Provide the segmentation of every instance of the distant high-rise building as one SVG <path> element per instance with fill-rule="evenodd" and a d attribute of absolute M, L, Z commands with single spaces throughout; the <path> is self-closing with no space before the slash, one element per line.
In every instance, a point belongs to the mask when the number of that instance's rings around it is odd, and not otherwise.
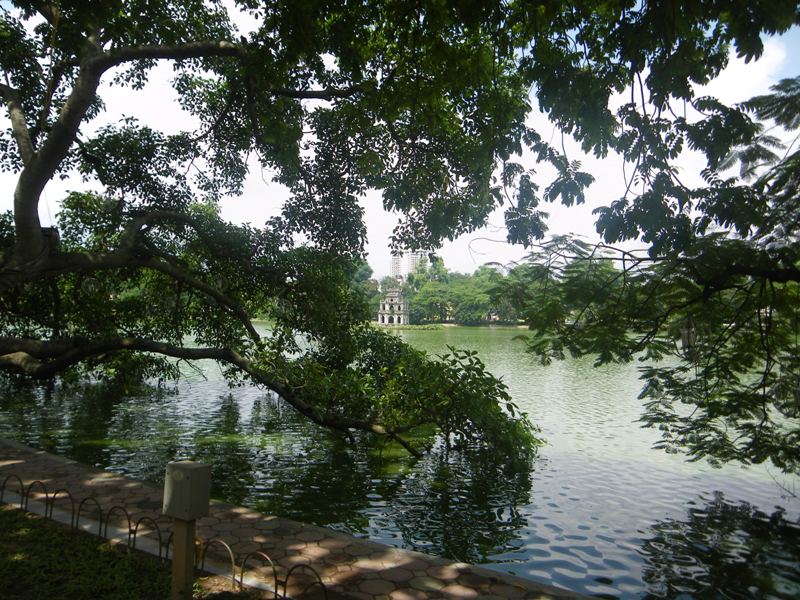
<path fill-rule="evenodd" d="M 427 255 L 425 251 L 416 251 L 405 254 L 391 254 L 390 278 L 398 280 L 397 287 L 389 283 L 381 290 L 382 295 L 377 318 L 378 323 L 382 325 L 407 325 L 409 321 L 409 307 L 400 287 L 400 283 L 407 274 L 415 272 L 418 266 Z M 406 272 L 402 271 L 404 255 L 406 259 Z"/>
<path fill-rule="evenodd" d="M 402 271 L 402 254 L 392 254 L 391 264 L 390 271 L 390 276 L 394 278 L 401 278 L 403 274 Z"/>
<path fill-rule="evenodd" d="M 407 271 L 409 274 L 415 272 L 422 259 L 427 257 L 427 253 L 423 251 L 412 251 L 407 254 Z"/>

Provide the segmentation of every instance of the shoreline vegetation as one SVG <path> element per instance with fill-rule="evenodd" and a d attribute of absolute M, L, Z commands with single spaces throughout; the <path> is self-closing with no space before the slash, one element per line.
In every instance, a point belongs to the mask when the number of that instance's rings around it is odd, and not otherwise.
<path fill-rule="evenodd" d="M 440 330 L 449 328 L 462 327 L 473 329 L 521 329 L 528 330 L 527 326 L 523 324 L 490 322 L 471 324 L 465 324 L 449 322 L 441 323 L 407 324 L 409 325 L 383 325 L 374 320 L 369 323 L 374 327 L 391 331 L 403 331 L 407 330 L 414 331 Z"/>
<path fill-rule="evenodd" d="M 472 329 L 515 329 L 528 330 L 528 326 L 522 323 L 502 322 L 485 322 L 470 324 L 466 324 L 451 322 L 441 322 L 398 325 L 383 325 L 373 318 L 369 323 L 371 326 L 389 331 L 401 331 L 408 330 L 415 331 L 440 330 L 448 328 L 461 327 L 466 327 Z M 274 322 L 268 319 L 260 318 L 251 319 L 251 323 L 268 329 L 274 325 Z"/>

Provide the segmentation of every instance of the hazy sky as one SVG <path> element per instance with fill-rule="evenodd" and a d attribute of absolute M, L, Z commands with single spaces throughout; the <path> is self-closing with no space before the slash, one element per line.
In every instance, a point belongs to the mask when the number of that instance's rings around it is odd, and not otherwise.
<path fill-rule="evenodd" d="M 110 110 L 84 126 L 84 130 L 115 122 L 123 116 L 130 116 L 167 133 L 194 129 L 197 122 L 179 108 L 170 82 L 173 72 L 170 64 L 163 64 L 154 69 L 148 85 L 140 92 L 108 85 L 111 77 L 106 76 L 99 92 Z M 792 56 L 800 56 L 800 32 L 795 28 L 785 35 L 766 40 L 764 56 L 758 61 L 747 64 L 734 57 L 722 75 L 699 93 L 716 96 L 725 103 L 738 102 L 765 91 L 780 78 L 797 76 L 797 66 L 792 64 Z M 587 204 L 567 209 L 559 205 L 547 205 L 542 208 L 551 214 L 548 222 L 551 233 L 576 233 L 595 239 L 592 209 L 618 199 L 624 190 L 622 160 L 616 155 L 600 160 L 582 154 L 572 138 L 565 138 L 564 143 L 570 160 L 580 160 L 596 180 L 587 192 Z M 449 269 L 470 272 L 483 263 L 493 261 L 505 263 L 525 257 L 525 249 L 505 244 L 502 209 L 491 215 L 489 227 L 445 244 L 438 253 Z M 254 162 L 242 196 L 223 201 L 221 208 L 223 218 L 236 222 L 260 225 L 269 217 L 277 214 L 288 194 L 285 188 L 270 182 L 271 176 Z M 368 231 L 368 258 L 377 278 L 388 274 L 390 259 L 388 241 L 399 217 L 382 209 L 380 192 L 372 191 L 362 199 Z M 51 181 L 46 188 L 40 206 L 42 223 L 51 224 L 66 191 L 87 189 L 87 184 L 74 177 L 69 179 Z M 688 152 L 679 161 L 682 180 L 689 184 L 699 181 L 699 171 L 704 165 L 698 156 Z M 12 208 L 15 175 L 0 172 L 0 211 Z M 560 144 L 560 135 L 540 112 L 529 115 L 529 121 L 545 138 Z M 540 186 L 545 187 L 552 178 L 553 171 L 543 166 L 537 169 Z M 11 126 L 4 112 L 0 120 L 0 127 L 7 128 Z M 533 158 L 524 155 L 523 164 L 533 165 Z"/>

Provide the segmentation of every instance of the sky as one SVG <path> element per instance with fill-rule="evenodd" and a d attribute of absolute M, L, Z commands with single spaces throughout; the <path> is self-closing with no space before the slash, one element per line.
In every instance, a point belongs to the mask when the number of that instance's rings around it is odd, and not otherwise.
<path fill-rule="evenodd" d="M 162 63 L 153 70 L 149 82 L 141 92 L 109 85 L 107 75 L 99 91 L 109 110 L 83 127 L 90 130 L 116 121 L 124 116 L 136 118 L 152 127 L 168 133 L 195 129 L 198 121 L 181 110 L 176 100 L 177 96 L 170 83 L 173 73 L 170 64 Z M 796 27 L 782 36 L 767 39 L 762 59 L 747 64 L 733 55 L 723 74 L 707 86 L 698 89 L 699 95 L 712 95 L 727 103 L 740 102 L 754 95 L 766 93 L 770 86 L 782 78 L 796 76 L 799 72 L 791 57 L 800 56 L 800 30 Z M 584 154 L 568 135 L 563 141 L 569 160 L 580 160 L 583 168 L 596 178 L 588 190 L 585 205 L 569 208 L 556 204 L 543 205 L 542 209 L 550 213 L 548 224 L 550 234 L 579 234 L 592 241 L 597 240 L 592 210 L 620 197 L 625 188 L 621 158 L 615 154 L 601 160 Z M 450 270 L 471 272 L 486 262 L 511 264 L 524 258 L 526 249 L 506 243 L 501 208 L 491 215 L 487 227 L 445 243 L 437 253 Z M 224 219 L 237 223 L 250 223 L 257 227 L 279 212 L 288 195 L 288 190 L 270 181 L 272 175 L 253 163 L 241 196 L 223 200 L 220 213 Z M 383 210 L 380 191 L 370 191 L 361 199 L 367 227 L 367 255 L 376 279 L 389 274 L 390 254 L 388 243 L 399 216 Z M 46 188 L 40 206 L 42 224 L 53 224 L 60 200 L 69 191 L 96 188 L 74 177 L 64 180 L 52 180 Z M 699 155 L 687 151 L 678 161 L 684 183 L 700 182 L 699 172 L 704 165 Z M 542 113 L 533 112 L 528 119 L 528 124 L 534 127 L 547 139 L 561 144 L 560 134 Z M 0 172 L 0 211 L 10 210 L 13 204 L 14 174 Z M 552 180 L 553 171 L 542 165 L 537 171 L 542 189 Z M 533 166 L 534 159 L 525 154 L 521 162 L 526 166 Z M 7 128 L 11 125 L 4 113 L 0 119 L 0 127 Z"/>

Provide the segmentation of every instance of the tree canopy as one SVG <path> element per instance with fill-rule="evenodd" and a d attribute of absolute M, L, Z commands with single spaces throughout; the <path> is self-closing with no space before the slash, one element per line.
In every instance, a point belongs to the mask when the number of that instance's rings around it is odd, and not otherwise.
<path fill-rule="evenodd" d="M 599 226 L 610 241 L 641 237 L 657 253 L 689 253 L 700 234 L 731 226 L 743 237 L 766 211 L 763 196 L 715 179 L 698 195 L 682 187 L 670 162 L 685 144 L 705 152 L 714 170 L 735 146 L 748 147 L 756 127 L 742 112 L 693 95 L 693 85 L 708 82 L 726 65 L 730 45 L 748 61 L 762 54 L 761 34 L 784 31 L 799 20 L 796 3 L 780 0 L 725 3 L 703 0 L 682 6 L 667 2 L 511 2 L 363 0 L 359 2 L 257 2 L 167 1 L 56 2 L 19 0 L 0 8 L 0 91 L 7 110 L 7 128 L 0 132 L 0 166 L 17 175 L 13 213 L 0 222 L 3 253 L 0 268 L 0 369 L 36 378 L 90 374 L 101 377 L 174 375 L 177 360 L 214 359 L 224 364 L 231 380 L 247 379 L 273 390 L 310 419 L 348 434 L 359 429 L 396 438 L 422 423 L 434 423 L 457 440 L 530 448 L 532 439 L 527 421 L 514 418 L 505 388 L 469 353 L 433 360 L 366 326 L 363 298 L 350 284 L 364 249 L 365 229 L 358 198 L 368 189 L 381 190 L 385 207 L 403 216 L 392 240 L 397 247 L 434 249 L 443 241 L 482 226 L 493 209 L 504 206 L 509 242 L 530 245 L 545 234 L 543 202 L 581 203 L 593 178 L 525 122 L 533 102 L 553 123 L 599 157 L 616 150 L 632 162 L 648 190 L 615 203 L 599 215 Z M 101 79 L 137 92 L 157 62 L 171 62 L 180 105 L 200 122 L 196 130 L 170 135 L 128 118 L 97 129 L 91 119 L 108 109 L 98 92 Z M 219 219 L 218 199 L 241 191 L 251 160 L 257 161 L 292 192 L 280 215 L 257 227 L 231 225 Z M 87 186 L 63 199 L 56 229 L 41 227 L 38 205 L 49 180 L 73 174 L 83 177 Z M 519 159 L 524 149 L 556 168 L 557 176 L 545 186 Z M 705 116 L 694 123 L 671 114 L 672 101 L 693 103 Z M 274 323 L 269 336 L 262 336 L 250 320 L 257 313 Z M 630 91 L 632 99 L 615 112 L 608 103 L 612 95 Z M 251 32 L 238 31 L 236 10 L 256 23 Z M 694 224 L 694 209 L 705 217 Z"/>
<path fill-rule="evenodd" d="M 768 93 L 725 111 L 742 129 L 703 173 L 707 186 L 690 190 L 676 183 L 687 204 L 683 208 L 675 201 L 662 207 L 672 211 L 651 226 L 651 246 L 645 250 L 625 249 L 563 237 L 550 240 L 531 253 L 516 281 L 503 281 L 499 292 L 516 306 L 534 332 L 527 346 L 545 362 L 566 355 L 595 354 L 598 363 L 640 360 L 645 404 L 642 422 L 662 432 L 658 446 L 672 452 L 685 451 L 694 458 L 751 463 L 771 462 L 788 473 L 800 469 L 800 201 L 798 186 L 800 150 L 778 140 L 776 128 L 790 134 L 800 128 L 800 78 L 782 80 Z M 624 198 L 601 210 L 598 226 L 608 244 L 637 238 L 644 218 L 652 219 L 652 207 L 644 210 L 638 205 L 659 197 L 648 190 L 631 200 Z M 724 172 L 738 165 L 739 175 Z"/>
<path fill-rule="evenodd" d="M 434 256 L 430 264 L 426 260 L 422 261 L 414 272 L 408 274 L 404 281 L 400 284 L 400 288 L 409 307 L 410 324 L 424 324 L 449 322 L 461 325 L 476 325 L 491 322 L 509 324 L 517 324 L 518 320 L 517 312 L 509 302 L 496 292 L 504 276 L 502 265 L 482 265 L 472 275 L 448 271 L 441 258 Z M 383 287 L 398 287 L 398 281 L 388 278 L 382 283 Z"/>

